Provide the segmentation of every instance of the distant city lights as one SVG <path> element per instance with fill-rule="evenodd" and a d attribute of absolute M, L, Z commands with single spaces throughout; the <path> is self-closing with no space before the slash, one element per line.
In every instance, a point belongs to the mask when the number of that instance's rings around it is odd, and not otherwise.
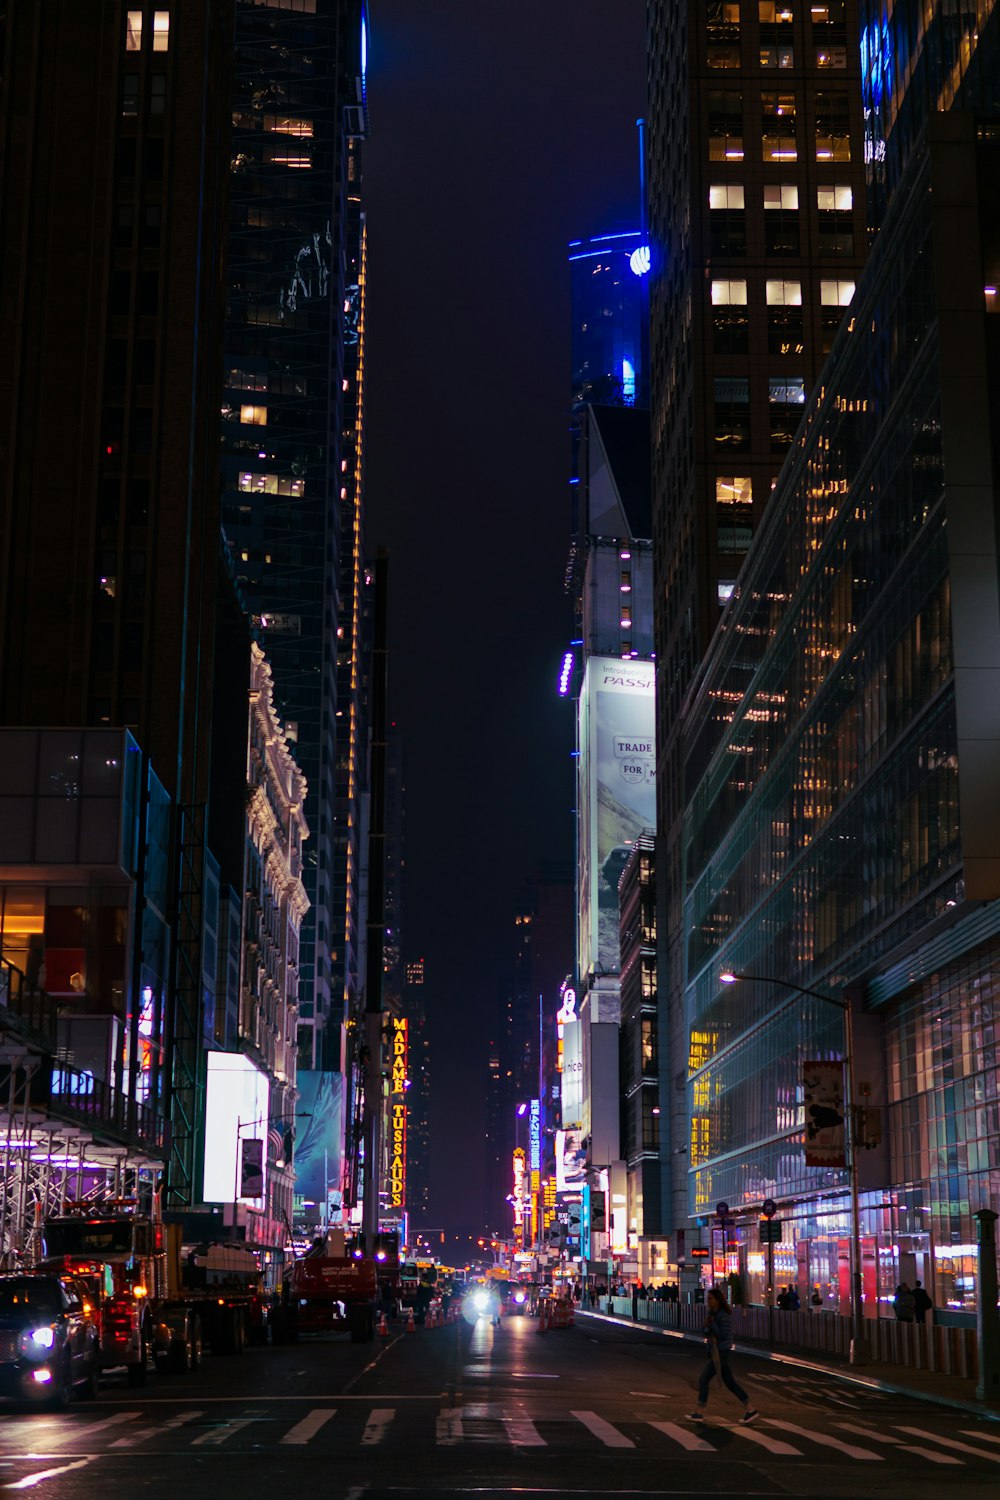
<path fill-rule="evenodd" d="M 568 695 L 574 664 L 574 654 L 572 650 L 568 650 L 564 656 L 560 674 L 558 691 L 560 696 Z"/>

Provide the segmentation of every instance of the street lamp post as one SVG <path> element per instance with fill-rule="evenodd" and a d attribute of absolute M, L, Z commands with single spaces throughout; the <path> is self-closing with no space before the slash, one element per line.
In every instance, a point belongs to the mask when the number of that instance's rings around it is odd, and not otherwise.
<path fill-rule="evenodd" d="M 857 1123 L 855 1117 L 855 1090 L 854 1069 L 855 1049 L 853 1017 L 850 1001 L 816 991 L 774 976 L 743 973 L 724 972 L 718 977 L 724 985 L 746 980 L 772 984 L 790 991 L 795 995 L 810 997 L 834 1006 L 842 1012 L 844 1019 L 845 1083 L 846 1089 L 845 1132 L 848 1162 L 851 1208 L 851 1303 L 852 1333 L 850 1363 L 857 1366 L 867 1363 L 866 1341 L 862 1297 L 862 1268 L 858 1165 Z"/>

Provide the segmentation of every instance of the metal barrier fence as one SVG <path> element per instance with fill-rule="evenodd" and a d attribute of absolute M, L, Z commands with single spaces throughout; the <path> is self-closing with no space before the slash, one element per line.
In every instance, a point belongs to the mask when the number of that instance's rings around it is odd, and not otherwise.
<path fill-rule="evenodd" d="M 901 1322 L 891 1319 L 872 1319 L 864 1321 L 870 1361 L 973 1379 L 978 1376 L 978 1355 L 975 1329 Z M 827 1312 L 773 1310 L 774 1348 L 788 1352 L 823 1353 L 846 1359 L 850 1353 L 851 1319 Z M 706 1309 L 702 1304 L 674 1303 L 627 1297 L 596 1298 L 596 1309 L 652 1325 L 698 1334 L 703 1330 Z M 737 1342 L 767 1344 L 769 1340 L 767 1307 L 733 1307 L 732 1333 Z"/>

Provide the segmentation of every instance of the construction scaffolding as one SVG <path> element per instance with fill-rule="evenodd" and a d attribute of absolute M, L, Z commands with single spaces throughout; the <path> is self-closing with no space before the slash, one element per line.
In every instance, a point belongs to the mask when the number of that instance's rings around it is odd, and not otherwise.
<path fill-rule="evenodd" d="M 9 1271 L 33 1264 L 40 1252 L 41 1229 L 45 1219 L 91 1197 L 151 1197 L 166 1156 L 167 1134 L 162 1119 L 147 1107 L 57 1057 L 54 1031 L 55 1003 L 42 991 L 29 985 L 19 970 L 0 958 L 0 1270 Z"/>

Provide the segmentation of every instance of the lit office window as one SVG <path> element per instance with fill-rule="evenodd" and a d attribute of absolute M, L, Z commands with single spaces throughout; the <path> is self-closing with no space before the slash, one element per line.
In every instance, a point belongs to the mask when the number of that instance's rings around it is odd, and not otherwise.
<path fill-rule="evenodd" d="M 141 10 L 128 10 L 126 14 L 126 30 L 125 51 L 130 52 L 137 52 L 141 51 L 143 20 L 143 14 Z"/>
<path fill-rule="evenodd" d="M 843 212 L 850 211 L 853 206 L 853 193 L 850 185 L 837 184 L 817 187 L 817 206 L 820 211 L 832 211 Z"/>
<path fill-rule="evenodd" d="M 747 305 L 747 285 L 746 280 L 713 280 L 711 287 L 713 305 Z"/>
<path fill-rule="evenodd" d="M 253 405 L 240 405 L 240 420 L 242 424 L 267 426 L 267 406 Z"/>
<path fill-rule="evenodd" d="M 170 12 L 165 10 L 156 10 L 153 15 L 153 52 L 167 52 L 169 45 Z"/>
<path fill-rule="evenodd" d="M 748 506 L 752 503 L 752 482 L 750 476 L 719 475 L 716 479 L 716 501 L 718 505 L 731 506 L 737 505 Z"/>
<path fill-rule="evenodd" d="M 762 125 L 762 153 L 764 161 L 792 161 L 797 159 L 796 112 L 795 93 L 787 92 L 778 93 L 764 92 L 761 97 Z"/>
<path fill-rule="evenodd" d="M 855 292 L 855 282 L 851 280 L 842 280 L 822 279 L 820 283 L 820 297 L 821 305 L 825 307 L 845 307 L 849 305 Z"/>
<path fill-rule="evenodd" d="M 794 280 L 769 280 L 765 282 L 766 301 L 769 306 L 802 306 L 801 282 Z"/>
<path fill-rule="evenodd" d="M 799 206 L 797 184 L 765 184 L 763 190 L 763 205 L 766 211 L 785 210 L 797 210 Z"/>
<path fill-rule="evenodd" d="M 745 206 L 745 192 L 743 184 L 716 184 L 709 187 L 709 204 L 711 209 L 721 209 L 742 210 Z"/>
<path fill-rule="evenodd" d="M 268 132 L 277 133 L 298 138 L 311 138 L 314 134 L 314 125 L 312 120 L 288 115 L 265 114 L 263 118 L 263 129 Z"/>
<path fill-rule="evenodd" d="M 771 404 L 786 405 L 803 405 L 805 401 L 804 379 L 800 377 L 777 376 L 769 378 L 768 387 L 768 399 Z"/>
<path fill-rule="evenodd" d="M 849 98 L 846 92 L 822 92 L 815 95 L 816 129 L 816 161 L 848 162 L 851 158 Z"/>

